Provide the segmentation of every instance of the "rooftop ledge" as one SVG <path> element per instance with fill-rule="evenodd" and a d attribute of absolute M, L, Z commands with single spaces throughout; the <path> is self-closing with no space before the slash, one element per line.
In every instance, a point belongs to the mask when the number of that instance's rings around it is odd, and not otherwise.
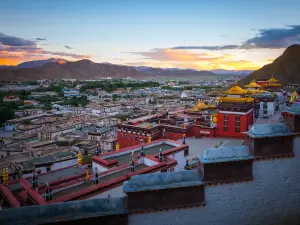
<path fill-rule="evenodd" d="M 3 210 L 2 213 L 0 210 L 0 224 L 13 225 L 20 224 L 20 218 L 22 218 L 22 224 L 42 224 L 47 223 L 60 222 L 80 219 L 113 215 L 120 215 L 128 213 L 125 206 L 125 198 L 109 198 L 107 199 L 94 199 L 74 201 L 70 202 L 60 203 L 45 205 L 41 205 L 29 206 L 12 209 Z"/>
<path fill-rule="evenodd" d="M 203 153 L 202 155 L 198 156 L 199 161 L 203 164 L 221 162 L 237 161 L 254 159 L 254 158 L 251 154 L 248 147 L 246 146 L 230 146 L 230 147 L 210 148 L 206 149 Z"/>
<path fill-rule="evenodd" d="M 259 138 L 274 137 L 287 136 L 296 135 L 296 133 L 292 132 L 289 126 L 283 123 L 278 123 L 276 124 L 259 124 L 252 126 L 252 128 L 248 131 L 243 133 L 253 138 Z"/>
<path fill-rule="evenodd" d="M 200 175 L 197 171 L 181 171 L 176 173 L 172 172 L 167 172 L 155 174 L 148 174 L 138 175 L 133 177 L 128 181 L 124 182 L 123 189 L 124 193 L 136 192 L 143 191 L 147 191 L 163 189 L 170 188 L 177 188 L 202 185 L 204 184 Z"/>

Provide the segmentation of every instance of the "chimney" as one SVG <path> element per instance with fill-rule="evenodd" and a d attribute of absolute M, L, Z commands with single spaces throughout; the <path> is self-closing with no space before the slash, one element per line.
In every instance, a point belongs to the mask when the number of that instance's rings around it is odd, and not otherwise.
<path fill-rule="evenodd" d="M 294 102 L 288 109 L 282 112 L 282 114 L 283 122 L 287 124 L 291 129 L 294 132 L 300 132 L 300 102 Z"/>
<path fill-rule="evenodd" d="M 258 157 L 282 156 L 289 156 L 293 154 L 293 138 L 297 133 L 293 132 L 290 126 L 284 123 L 276 123 L 274 124 L 259 124 L 255 125 L 248 131 L 243 133 L 247 136 L 245 136 L 245 145 L 248 146 L 253 156 Z"/>
<path fill-rule="evenodd" d="M 198 157 L 200 164 L 200 173 L 202 177 L 204 182 L 213 183 L 226 182 L 233 181 L 252 180 L 252 162 L 254 157 L 251 154 L 248 147 L 243 145 L 244 146 L 236 146 L 213 148 L 209 148 L 205 150 L 203 154 Z"/>

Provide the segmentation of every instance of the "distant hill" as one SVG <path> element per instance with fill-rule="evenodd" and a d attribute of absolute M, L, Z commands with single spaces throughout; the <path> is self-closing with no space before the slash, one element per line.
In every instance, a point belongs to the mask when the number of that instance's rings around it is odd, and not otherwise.
<path fill-rule="evenodd" d="M 32 68 L 42 66 L 48 63 L 53 63 L 64 64 L 68 62 L 67 60 L 60 58 L 52 58 L 44 60 L 39 60 L 29 61 L 21 63 L 14 67 L 17 68 Z"/>
<path fill-rule="evenodd" d="M 209 71 L 200 71 L 193 69 L 164 68 L 140 67 L 117 65 L 109 63 L 95 63 L 86 59 L 73 62 L 62 59 L 58 59 L 50 58 L 52 59 L 31 61 L 22 63 L 16 66 L 4 67 L 0 68 L 0 81 L 24 81 L 42 79 L 47 79 L 74 78 L 80 80 L 96 79 L 109 77 L 116 78 L 120 78 L 131 77 L 137 79 L 147 79 L 163 77 L 176 78 L 187 78 L 214 77 L 223 76 L 242 75 L 236 71 L 223 71 L 216 73 Z"/>
<path fill-rule="evenodd" d="M 239 85 L 243 86 L 247 84 L 254 78 L 256 79 L 261 78 L 270 78 L 272 74 L 277 79 L 283 84 L 290 84 L 294 83 L 296 84 L 300 84 L 300 45 L 292 45 L 285 50 L 281 56 L 280 56 L 270 64 L 266 65 L 259 69 L 246 76 L 239 81 Z"/>

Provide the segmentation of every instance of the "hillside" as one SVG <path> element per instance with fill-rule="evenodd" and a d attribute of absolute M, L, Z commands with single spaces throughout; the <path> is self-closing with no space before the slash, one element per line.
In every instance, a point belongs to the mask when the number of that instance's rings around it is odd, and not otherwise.
<path fill-rule="evenodd" d="M 130 76 L 139 78 L 144 75 L 138 71 L 134 67 L 126 66 L 122 66 L 105 63 L 95 63 L 89 60 L 80 60 L 75 62 L 66 62 L 62 64 L 58 62 L 53 62 L 47 63 L 41 66 L 30 68 L 4 68 L 0 69 L 0 80 L 5 81 L 24 81 L 42 79 L 72 78 L 79 79 L 79 80 L 86 79 L 98 79 L 104 77 L 111 77 L 115 78 L 128 77 Z"/>
<path fill-rule="evenodd" d="M 61 59 L 50 59 L 48 60 L 41 60 L 25 62 L 13 67 L 0 68 L 0 81 L 24 81 L 42 79 L 46 79 L 73 78 L 81 80 L 95 79 L 106 78 L 106 77 L 119 78 L 131 77 L 137 79 L 143 79 L 158 78 L 162 77 L 167 78 L 189 78 L 212 77 L 235 75 L 229 71 L 226 75 L 226 73 L 219 74 L 209 71 L 199 71 L 191 69 L 169 69 L 146 67 L 139 67 L 118 65 L 107 63 L 95 63 L 89 60 L 81 60 L 72 62 Z"/>
<path fill-rule="evenodd" d="M 300 82 L 300 45 L 292 45 L 285 50 L 282 55 L 277 58 L 273 63 L 263 66 L 262 68 L 257 70 L 246 76 L 239 81 L 239 84 L 242 86 L 248 84 L 253 78 L 257 79 L 258 78 L 270 78 L 272 74 L 283 84 L 290 84 L 295 83 L 299 84 Z"/>

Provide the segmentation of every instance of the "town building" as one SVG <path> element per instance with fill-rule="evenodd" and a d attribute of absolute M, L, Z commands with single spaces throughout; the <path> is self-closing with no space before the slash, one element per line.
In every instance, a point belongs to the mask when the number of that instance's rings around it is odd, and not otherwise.
<path fill-rule="evenodd" d="M 4 96 L 3 98 L 3 102 L 15 102 L 20 100 L 21 99 L 17 96 Z"/>
<path fill-rule="evenodd" d="M 63 89 L 62 92 L 63 90 L 64 97 L 75 97 L 80 96 L 80 94 L 79 90 L 73 89 Z"/>
<path fill-rule="evenodd" d="M 269 118 L 274 115 L 279 106 L 279 102 L 277 96 L 277 94 L 273 93 L 256 93 L 256 94 L 252 96 L 255 98 L 254 103 L 254 117 L 255 119 L 260 118 Z"/>
<path fill-rule="evenodd" d="M 253 123 L 253 103 L 254 99 L 251 97 L 247 97 L 247 90 L 242 89 L 237 83 L 232 87 L 224 92 L 224 96 L 219 97 L 218 102 L 218 108 L 219 112 L 218 113 L 217 132 L 217 136 L 240 137 L 242 137 L 244 132 L 248 130 Z"/>
<path fill-rule="evenodd" d="M 0 212 L 0 223 L 11 225 L 20 224 L 32 224 L 32 220 L 38 221 L 43 224 L 59 224 L 66 223 L 71 224 L 99 222 L 98 223 L 129 225 L 152 225 L 213 224 L 219 225 L 240 224 L 262 224 L 275 225 L 288 224 L 295 225 L 299 224 L 300 196 L 299 192 L 300 188 L 300 150 L 299 125 L 300 107 L 299 103 L 294 103 L 292 107 L 283 112 L 283 119 L 288 123 L 268 124 L 259 124 L 252 126 L 250 130 L 245 133 L 244 145 L 213 148 L 208 148 L 200 155 L 196 156 L 197 164 L 196 170 L 145 174 L 137 174 L 126 179 L 120 177 L 119 179 L 123 184 L 123 195 L 118 197 L 96 198 L 69 203 L 47 204 L 43 198 L 37 198 L 39 193 L 32 189 L 30 183 L 21 180 L 24 188 L 20 192 L 21 198 L 16 198 L 13 193 L 17 192 L 13 183 L 7 186 L 0 185 L 1 194 L 8 205 L 16 208 Z M 99 189 L 106 187 L 110 182 L 105 182 L 98 186 L 90 187 L 88 191 L 80 191 L 60 197 L 59 202 L 90 198 L 92 192 L 98 194 Z M 95 157 L 93 162 L 95 167 L 100 166 L 106 171 L 110 170 L 116 162 L 112 155 L 108 154 L 101 157 Z M 24 194 L 23 190 L 27 193 L 27 201 L 34 201 L 40 206 L 22 207 L 19 199 L 23 199 Z M 130 150 L 124 149 L 117 158 L 122 154 L 127 155 L 126 160 L 130 159 Z M 54 185 L 61 193 L 63 186 Z M 160 165 L 158 161 L 152 168 Z M 58 203 L 58 198 L 51 201 Z M 168 154 L 168 149 L 164 154 Z"/>

